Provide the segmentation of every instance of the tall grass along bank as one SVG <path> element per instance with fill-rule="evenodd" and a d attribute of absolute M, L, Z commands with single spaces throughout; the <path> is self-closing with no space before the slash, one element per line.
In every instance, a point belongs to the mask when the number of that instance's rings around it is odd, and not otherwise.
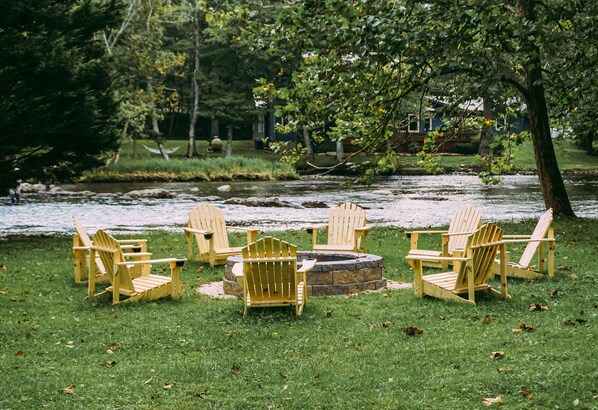
<path fill-rule="evenodd" d="M 168 161 L 161 159 L 147 159 L 120 161 L 116 164 L 112 163 L 105 167 L 96 169 L 85 174 L 82 179 L 83 182 L 151 181 L 222 181 L 245 180 L 286 180 L 297 179 L 298 176 L 293 167 L 288 164 L 277 162 L 273 162 L 258 158 L 234 157 L 222 157 L 218 158 L 194 159 L 172 159 Z"/>

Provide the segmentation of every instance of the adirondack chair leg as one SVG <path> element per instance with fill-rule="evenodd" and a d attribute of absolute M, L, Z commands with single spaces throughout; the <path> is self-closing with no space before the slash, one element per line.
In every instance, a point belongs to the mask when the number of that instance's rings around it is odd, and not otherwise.
<path fill-rule="evenodd" d="M 417 298 L 423 298 L 423 266 L 421 260 L 410 260 L 413 264 L 414 268 L 414 292 Z"/>
<path fill-rule="evenodd" d="M 544 248 L 544 244 L 545 243 L 541 242 L 539 244 L 537 254 L 538 252 L 538 272 L 543 273 L 545 268 L 545 261 Z"/>
<path fill-rule="evenodd" d="M 80 240 L 78 235 L 73 235 L 73 250 L 74 272 L 74 282 L 78 284 L 87 279 L 87 261 L 86 252 L 82 249 L 80 249 L 83 245 Z"/>
<path fill-rule="evenodd" d="M 93 299 L 94 298 L 95 288 L 95 274 L 90 274 L 88 281 L 88 295 L 89 299 Z M 90 272 L 94 272 L 95 270 L 95 263 L 96 251 L 92 248 L 90 251 Z"/>
<path fill-rule="evenodd" d="M 114 304 L 118 304 L 120 300 L 119 301 L 120 295 L 120 277 L 117 266 L 114 266 L 114 280 L 112 294 L 112 303 Z"/>
<path fill-rule="evenodd" d="M 419 234 L 416 232 L 412 232 L 410 235 L 410 250 L 417 249 L 418 244 L 418 240 Z"/>
<path fill-rule="evenodd" d="M 172 286 L 171 294 L 171 298 L 175 300 L 180 299 L 181 295 L 180 270 L 177 262 L 170 262 L 171 278 L 171 288 Z"/>
<path fill-rule="evenodd" d="M 468 288 L 468 301 L 472 303 L 473 304 L 475 304 L 475 290 L 473 264 L 471 260 L 471 259 L 467 261 L 467 265 L 466 269 Z"/>
<path fill-rule="evenodd" d="M 193 259 L 193 244 L 194 246 L 193 239 L 193 234 L 190 233 L 185 231 L 184 234 L 186 236 L 188 244 L 188 249 L 189 259 Z"/>
<path fill-rule="evenodd" d="M 548 243 L 548 273 L 549 277 L 553 277 L 554 275 L 554 259 L 555 241 L 553 240 Z M 553 228 L 549 228 L 547 236 L 550 239 L 554 239 L 554 230 Z"/>
<path fill-rule="evenodd" d="M 312 250 L 317 244 L 317 234 L 318 230 L 319 229 L 315 228 L 311 230 L 312 236 Z"/>
<path fill-rule="evenodd" d="M 507 276 L 506 272 L 507 260 L 509 256 L 507 255 L 506 248 L 504 242 L 499 246 L 500 264 L 500 276 L 501 290 L 501 294 L 504 299 L 508 299 L 511 297 L 508 295 L 507 282 Z"/>
<path fill-rule="evenodd" d="M 257 236 L 258 232 L 254 230 L 249 230 L 251 231 L 247 231 L 247 244 L 249 244 L 253 242 L 257 239 Z"/>
<path fill-rule="evenodd" d="M 450 256 L 449 254 L 449 250 L 448 246 L 449 242 L 449 237 L 444 235 L 442 235 L 441 240 L 442 241 L 441 246 L 441 256 L 446 257 Z M 441 263 L 441 267 L 444 271 L 448 268 L 449 264 L 447 261 L 442 261 Z"/>
<path fill-rule="evenodd" d="M 216 265 L 216 256 L 214 240 L 213 236 L 208 237 L 205 238 L 209 241 L 209 262 L 212 267 Z"/>

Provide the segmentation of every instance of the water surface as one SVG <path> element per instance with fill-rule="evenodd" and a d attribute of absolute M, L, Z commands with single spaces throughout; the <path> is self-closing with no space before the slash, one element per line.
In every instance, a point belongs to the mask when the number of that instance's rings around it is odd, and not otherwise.
<path fill-rule="evenodd" d="M 117 195 L 87 198 L 52 197 L 48 198 L 25 197 L 20 206 L 0 205 L 0 234 L 23 233 L 72 233 L 70 219 L 73 214 L 92 232 L 100 228 L 106 228 L 113 232 L 128 232 L 160 229 L 178 231 L 186 224 L 188 211 L 207 196 L 218 195 L 223 199 L 212 203 L 224 210 L 228 224 L 261 227 L 268 230 L 299 229 L 307 224 L 327 221 L 328 209 L 252 208 L 239 205 L 223 205 L 222 200 L 232 197 L 277 197 L 298 206 L 305 201 L 322 201 L 331 207 L 348 200 L 367 208 L 368 223 L 375 226 L 427 227 L 447 224 L 451 215 L 463 206 L 473 206 L 479 209 L 486 221 L 515 221 L 538 217 L 545 209 L 537 176 L 508 176 L 502 184 L 495 186 L 486 186 L 475 176 L 458 175 L 454 176 L 441 175 L 437 176 L 398 176 L 381 179 L 371 186 L 344 188 L 345 179 L 304 180 L 285 182 L 248 182 L 230 183 L 231 191 L 222 193 L 216 189 L 224 183 L 79 184 L 75 186 L 62 186 L 68 190 L 87 190 L 99 193 L 125 193 L 131 190 L 149 188 L 163 188 L 186 196 L 175 199 L 125 199 Z M 598 218 L 598 176 L 571 176 L 564 179 L 575 211 L 578 216 Z"/>

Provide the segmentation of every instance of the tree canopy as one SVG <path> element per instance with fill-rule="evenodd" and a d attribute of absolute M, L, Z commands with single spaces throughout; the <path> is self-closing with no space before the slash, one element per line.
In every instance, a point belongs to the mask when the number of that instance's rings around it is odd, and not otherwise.
<path fill-rule="evenodd" d="M 0 7 L 0 91 L 0 190 L 4 191 L 15 184 L 17 179 L 35 178 L 44 180 L 50 176 L 66 180 L 102 163 L 102 155 L 116 148 L 117 136 L 114 120 L 116 107 L 112 91 L 109 67 L 103 48 L 96 35 L 103 28 L 114 23 L 117 8 L 113 2 L 81 1 L 74 3 L 52 0 L 25 0 L 17 2 L 1 0 Z"/>

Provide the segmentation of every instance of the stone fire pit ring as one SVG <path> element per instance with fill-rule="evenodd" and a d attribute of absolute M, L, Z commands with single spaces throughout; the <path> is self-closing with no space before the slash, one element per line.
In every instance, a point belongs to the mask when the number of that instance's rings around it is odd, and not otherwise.
<path fill-rule="evenodd" d="M 300 251 L 297 255 L 299 269 L 304 259 L 314 259 L 318 261 L 313 269 L 307 273 L 307 289 L 308 295 L 343 295 L 380 289 L 386 286 L 386 279 L 382 276 L 383 264 L 383 257 L 371 254 L 343 252 L 324 252 Z M 223 284 L 225 294 L 242 297 L 242 287 L 237 282 L 231 270 L 234 264 L 242 261 L 242 255 L 227 258 Z"/>

